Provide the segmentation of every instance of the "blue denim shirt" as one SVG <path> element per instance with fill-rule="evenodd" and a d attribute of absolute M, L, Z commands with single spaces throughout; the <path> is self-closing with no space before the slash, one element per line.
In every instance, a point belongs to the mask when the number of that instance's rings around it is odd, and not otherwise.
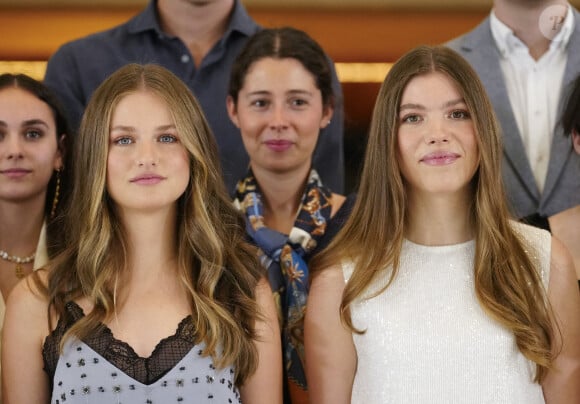
<path fill-rule="evenodd" d="M 62 45 L 49 59 L 44 81 L 57 95 L 64 105 L 74 128 L 78 128 L 84 110 L 93 92 L 106 77 L 127 63 L 157 63 L 169 69 L 188 85 L 200 103 L 216 139 L 218 145 L 225 182 L 228 190 L 233 193 L 237 180 L 246 175 L 249 161 L 238 129 L 232 124 L 227 113 L 226 101 L 231 65 L 249 37 L 261 28 L 247 13 L 240 1 L 236 1 L 226 33 L 211 50 L 197 68 L 186 45 L 178 38 L 164 33 L 159 24 L 155 0 L 152 0 L 144 11 L 122 25 Z M 334 71 L 334 89 L 336 97 L 335 111 L 331 124 L 321 132 L 313 163 L 324 182 L 333 192 L 343 192 L 344 181 L 343 132 L 343 111 L 342 90 Z"/>

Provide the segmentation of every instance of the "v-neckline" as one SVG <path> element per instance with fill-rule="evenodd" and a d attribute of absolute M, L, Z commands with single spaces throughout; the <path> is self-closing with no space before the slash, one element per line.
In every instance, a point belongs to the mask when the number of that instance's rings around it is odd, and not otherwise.
<path fill-rule="evenodd" d="M 145 385 L 151 385 L 168 373 L 179 364 L 196 345 L 196 334 L 191 314 L 179 321 L 175 333 L 160 340 L 148 357 L 139 356 L 130 344 L 115 337 L 109 327 L 101 322 L 98 331 L 81 341 L 113 366 L 136 381 Z M 57 333 L 61 335 L 54 335 L 57 339 L 57 350 L 64 332 L 85 315 L 83 310 L 75 301 L 66 303 L 66 309 L 71 318 L 69 323 L 56 328 L 51 335 Z M 172 360 L 168 360 L 167 354 L 171 355 Z"/>

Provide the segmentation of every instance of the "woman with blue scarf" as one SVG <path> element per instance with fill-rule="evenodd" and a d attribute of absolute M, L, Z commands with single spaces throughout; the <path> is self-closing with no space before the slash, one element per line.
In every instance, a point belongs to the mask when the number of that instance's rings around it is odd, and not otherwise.
<path fill-rule="evenodd" d="M 318 44 L 304 32 L 290 28 L 264 29 L 252 37 L 235 62 L 232 71 L 227 102 L 230 118 L 239 129 L 250 160 L 249 172 L 238 182 L 234 204 L 246 217 L 246 227 L 249 238 L 259 247 L 263 264 L 266 268 L 278 308 L 283 340 L 283 351 L 286 381 L 286 403 L 307 403 L 308 399 L 304 368 L 304 356 L 302 324 L 309 288 L 308 260 L 326 245 L 345 221 L 354 198 L 336 194 L 324 186 L 316 171 L 312 167 L 312 161 L 319 135 L 324 136 L 324 128 L 329 124 L 333 114 L 334 94 L 332 87 L 332 68 L 324 52 Z"/>

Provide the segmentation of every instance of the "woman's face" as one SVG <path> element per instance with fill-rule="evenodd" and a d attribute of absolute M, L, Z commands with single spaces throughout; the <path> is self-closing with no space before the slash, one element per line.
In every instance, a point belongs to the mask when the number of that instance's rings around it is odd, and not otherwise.
<path fill-rule="evenodd" d="M 408 83 L 403 93 L 399 110 L 398 149 L 398 156 L 401 172 L 406 181 L 408 192 L 418 193 L 442 194 L 466 191 L 479 165 L 479 156 L 474 124 L 464 100 L 454 83 L 445 75 L 437 72 L 415 77 Z"/>
<path fill-rule="evenodd" d="M 122 211 L 152 211 L 171 208 L 186 189 L 190 178 L 189 156 L 182 143 L 167 105 L 160 97 L 146 90 L 139 90 L 122 98 L 114 110 L 110 126 L 108 159 L 107 164 L 107 191 Z"/>
<path fill-rule="evenodd" d="M 327 126 L 332 115 L 332 108 L 323 106 L 321 91 L 316 87 L 315 78 L 298 60 L 290 58 L 276 59 L 267 57 L 253 63 L 247 73 L 235 105 L 232 97 L 228 98 L 228 111 L 233 122 L 240 129 L 243 142 L 250 159 L 251 166 L 255 170 L 284 173 L 309 168 L 321 128 Z"/>
<path fill-rule="evenodd" d="M 8 87 L 0 90 L 0 200 L 19 203 L 36 198 L 45 199 L 47 186 L 54 171 L 62 167 L 62 157 L 58 145 L 55 120 L 51 108 L 44 102 L 31 93 L 23 89 L 15 87 Z"/>

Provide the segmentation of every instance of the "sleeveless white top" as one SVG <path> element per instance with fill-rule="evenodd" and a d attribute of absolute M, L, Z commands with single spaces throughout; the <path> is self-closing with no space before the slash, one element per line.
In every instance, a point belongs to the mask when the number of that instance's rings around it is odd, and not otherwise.
<path fill-rule="evenodd" d="M 486 315 L 477 300 L 474 290 L 473 262 L 475 249 L 475 241 L 449 246 L 423 246 L 404 240 L 399 272 L 391 285 L 375 298 L 357 300 L 350 308 L 354 326 L 367 332 L 361 335 L 353 334 L 358 360 L 352 396 L 352 404 L 415 403 L 491 403 L 529 404 L 544 403 L 541 386 L 533 382 L 535 365 L 521 354 L 517 347 L 512 333 Z M 541 277 L 547 290 L 551 242 L 549 233 L 529 226 L 514 223 L 515 228 L 529 244 L 528 252 L 534 251 L 532 259 L 541 270 Z M 386 274 L 375 281 L 365 296 L 369 296 L 386 283 Z M 342 269 L 347 281 L 354 270 L 352 263 L 344 263 Z"/>

